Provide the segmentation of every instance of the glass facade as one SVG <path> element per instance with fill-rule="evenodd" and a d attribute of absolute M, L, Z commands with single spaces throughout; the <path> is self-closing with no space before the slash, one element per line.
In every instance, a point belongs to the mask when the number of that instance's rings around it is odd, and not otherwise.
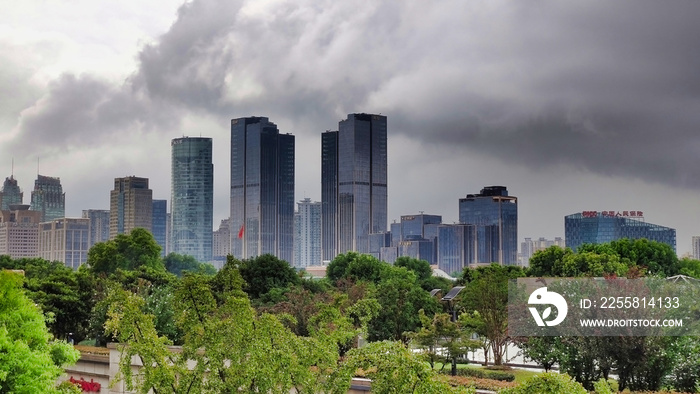
<path fill-rule="evenodd" d="M 171 168 L 171 250 L 175 253 L 192 256 L 201 262 L 210 262 L 212 258 L 213 214 L 213 174 L 212 139 L 203 137 L 186 137 L 173 139 L 171 143 L 172 153 Z M 163 218 L 166 213 L 164 209 L 160 214 Z M 165 251 L 165 242 L 161 245 Z"/>
<path fill-rule="evenodd" d="M 166 254 L 167 238 L 167 200 L 153 200 L 152 203 L 153 208 L 152 211 L 152 233 L 154 238 L 161 248 L 161 255 L 163 258 Z"/>
<path fill-rule="evenodd" d="M 60 178 L 39 175 L 35 182 L 34 189 L 31 193 L 31 210 L 42 212 L 41 222 L 46 222 L 65 217 L 65 194 L 62 189 Z"/>
<path fill-rule="evenodd" d="M 0 210 L 10 210 L 10 205 L 21 205 L 23 202 L 23 195 L 16 179 L 11 175 L 10 177 L 5 179 L 2 190 L 0 193 Z"/>
<path fill-rule="evenodd" d="M 321 191 L 322 201 L 322 257 L 324 261 L 331 261 L 336 255 L 337 233 L 337 196 L 338 185 L 337 181 L 338 175 L 338 131 L 328 131 L 321 134 L 321 169 L 322 187 Z"/>
<path fill-rule="evenodd" d="M 231 244 L 232 255 L 237 258 L 248 258 L 266 254 L 272 254 L 290 263 L 293 258 L 294 226 L 294 180 L 295 140 L 292 134 L 280 134 L 276 125 L 264 117 L 233 118 L 231 122 Z"/>
<path fill-rule="evenodd" d="M 505 186 L 490 186 L 482 189 L 480 194 L 470 194 L 459 200 L 459 219 L 461 223 L 475 226 L 476 246 L 476 263 L 487 263 L 498 262 L 502 264 L 513 265 L 517 264 L 517 198 L 509 195 Z"/>
<path fill-rule="evenodd" d="M 338 254 L 353 251 L 370 254 L 371 248 L 369 235 L 375 233 L 385 233 L 387 225 L 387 116 L 368 114 L 349 114 L 347 119 L 339 122 L 338 132 L 327 132 L 322 134 L 322 203 L 328 206 L 324 215 L 324 237 L 332 237 L 331 228 L 336 230 L 334 252 L 324 251 L 324 259 L 330 260 Z M 330 247 L 330 240 L 328 247 L 324 242 L 324 248 Z"/>
<path fill-rule="evenodd" d="M 95 243 L 109 241 L 109 234 L 110 210 L 96 210 L 92 209 L 90 210 L 82 210 L 82 217 L 88 219 L 89 219 L 89 247 L 92 247 Z"/>
<path fill-rule="evenodd" d="M 604 215 L 600 212 L 589 212 L 585 215 L 580 213 L 565 216 L 565 245 L 575 251 L 583 243 L 604 243 L 624 238 L 633 239 L 645 239 L 665 243 L 669 245 L 676 251 L 676 230 L 671 228 L 649 223 L 636 219 Z"/>
<path fill-rule="evenodd" d="M 475 258 L 474 254 L 476 241 L 475 234 L 476 225 L 457 224 L 446 224 L 438 226 L 437 257 L 439 268 L 449 274 L 457 272 L 462 272 L 464 268 L 475 262 Z"/>

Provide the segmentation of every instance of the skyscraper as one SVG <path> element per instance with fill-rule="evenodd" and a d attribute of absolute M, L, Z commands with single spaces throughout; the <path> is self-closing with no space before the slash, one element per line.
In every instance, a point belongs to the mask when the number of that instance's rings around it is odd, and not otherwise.
<path fill-rule="evenodd" d="M 129 233 L 135 228 L 142 228 L 152 231 L 152 191 L 149 187 L 149 182 L 148 178 L 129 176 L 130 177 L 115 178 L 114 183 L 114 188 L 110 193 L 110 239 L 114 239 L 118 234 Z"/>
<path fill-rule="evenodd" d="M 65 217 L 65 194 L 62 189 L 60 178 L 39 175 L 35 181 L 34 189 L 31 193 L 31 210 L 37 211 L 41 212 L 41 221 L 46 222 Z"/>
<path fill-rule="evenodd" d="M 20 188 L 16 179 L 12 175 L 5 179 L 2 190 L 0 193 L 0 210 L 9 210 L 11 205 L 21 205 L 23 202 L 23 194 Z"/>
<path fill-rule="evenodd" d="M 201 137 L 186 137 L 173 139 L 171 143 L 172 151 L 171 171 L 172 175 L 171 190 L 171 250 L 175 253 L 193 256 L 200 262 L 210 262 L 212 258 L 213 212 L 213 176 L 212 139 Z"/>
<path fill-rule="evenodd" d="M 294 225 L 295 229 L 294 240 L 294 267 L 302 268 L 321 265 L 321 202 L 312 202 L 310 198 L 306 198 L 297 203 L 298 209 L 295 215 L 295 220 Z"/>
<path fill-rule="evenodd" d="M 167 221 L 168 217 L 167 212 L 167 200 L 152 200 L 152 233 L 155 240 L 161 247 L 161 256 L 166 256 L 167 240 L 168 236 L 167 229 Z"/>
<path fill-rule="evenodd" d="M 321 193 L 322 205 L 321 209 L 322 213 L 322 228 L 321 232 L 322 252 L 322 259 L 326 262 L 331 261 L 337 254 L 336 248 L 337 238 L 337 196 L 338 184 L 337 180 L 338 176 L 338 131 L 328 131 L 321 134 L 321 168 L 322 188 Z"/>
<path fill-rule="evenodd" d="M 349 114 L 347 119 L 339 121 L 338 132 L 329 131 L 322 134 L 322 174 L 323 234 L 324 260 L 330 260 L 338 254 L 353 251 L 364 253 L 370 253 L 370 234 L 387 232 L 387 116 L 360 113 L 362 114 Z"/>
<path fill-rule="evenodd" d="M 231 213 L 230 221 L 232 255 L 237 258 L 247 258 L 267 254 L 272 254 L 283 260 L 291 263 L 293 255 L 294 186 L 295 137 L 290 134 L 280 134 L 277 126 L 265 117 L 232 118 L 231 125 L 231 189 L 230 193 Z"/>
<path fill-rule="evenodd" d="M 101 210 L 91 209 L 82 211 L 82 217 L 89 219 L 89 229 L 88 246 L 92 247 L 95 243 L 109 241 L 110 214 L 110 210 Z"/>
<path fill-rule="evenodd" d="M 695 259 L 700 259 L 700 236 L 692 236 L 691 243 L 692 241 L 692 258 Z"/>
<path fill-rule="evenodd" d="M 469 194 L 464 198 L 459 199 L 459 219 L 462 224 L 475 225 L 476 249 L 475 263 L 486 263 L 497 262 L 508 265 L 517 265 L 517 197 L 508 196 L 507 188 L 503 186 L 488 186 L 483 188 L 479 194 Z"/>

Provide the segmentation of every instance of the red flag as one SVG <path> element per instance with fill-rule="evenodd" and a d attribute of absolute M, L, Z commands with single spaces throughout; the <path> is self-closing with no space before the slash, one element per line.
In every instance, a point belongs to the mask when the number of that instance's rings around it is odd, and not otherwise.
<path fill-rule="evenodd" d="M 244 224 L 242 224 L 238 233 L 238 237 L 239 239 L 243 238 L 244 232 Z"/>

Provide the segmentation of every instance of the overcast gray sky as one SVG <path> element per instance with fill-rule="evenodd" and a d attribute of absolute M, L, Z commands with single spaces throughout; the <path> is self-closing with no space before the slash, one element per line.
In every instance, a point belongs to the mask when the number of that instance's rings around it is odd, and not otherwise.
<path fill-rule="evenodd" d="M 14 174 L 28 199 L 37 173 L 61 177 L 69 216 L 79 216 L 82 209 L 107 209 L 114 177 L 132 175 L 149 177 L 155 198 L 170 199 L 170 139 L 185 135 L 214 137 L 215 193 L 215 223 L 228 216 L 230 118 L 267 115 L 284 132 L 296 134 L 296 197 L 320 200 L 320 132 L 337 128 L 338 121 L 355 112 L 382 113 L 389 118 L 389 218 L 421 212 L 441 214 L 447 223 L 458 220 L 458 199 L 487 185 L 505 185 L 519 200 L 519 238 L 564 236 L 563 216 L 585 210 L 643 211 L 647 221 L 677 229 L 679 255 L 690 251 L 690 236 L 700 234 L 700 23 L 699 0 L 511 0 L 371 1 L 349 0 L 191 0 L 111 1 L 83 0 L 4 0 L 0 20 L 0 177 L 10 176 L 14 156 Z"/>

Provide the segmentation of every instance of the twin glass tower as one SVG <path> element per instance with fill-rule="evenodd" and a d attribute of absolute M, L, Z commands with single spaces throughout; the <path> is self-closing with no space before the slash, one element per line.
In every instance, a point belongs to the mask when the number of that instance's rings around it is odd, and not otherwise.
<path fill-rule="evenodd" d="M 265 117 L 245 117 L 231 120 L 231 166 L 230 215 L 231 253 L 235 258 L 245 259 L 270 253 L 289 263 L 293 262 L 294 222 L 295 137 L 290 134 L 281 134 L 275 124 Z"/>
<path fill-rule="evenodd" d="M 265 117 L 245 117 L 231 120 L 231 212 L 230 226 L 232 255 L 237 258 L 249 258 L 269 253 L 289 262 L 293 262 L 294 238 L 294 180 L 295 140 L 293 135 L 280 133 L 277 126 Z M 387 232 L 387 116 L 360 113 L 348 115 L 347 119 L 340 121 L 338 131 L 322 132 L 322 200 L 321 204 L 322 240 L 322 260 L 331 260 L 339 254 L 349 251 L 370 253 L 370 234 Z"/>

